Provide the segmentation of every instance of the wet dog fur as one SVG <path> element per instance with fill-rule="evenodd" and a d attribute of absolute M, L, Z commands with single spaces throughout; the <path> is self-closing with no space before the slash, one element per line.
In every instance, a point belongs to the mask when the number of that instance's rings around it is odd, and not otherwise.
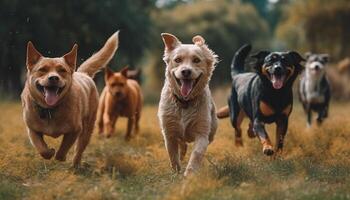
<path fill-rule="evenodd" d="M 126 141 L 130 139 L 133 133 L 137 133 L 139 130 L 139 120 L 140 120 L 143 98 L 139 84 L 134 80 L 128 78 L 128 68 L 126 67 L 119 72 L 115 73 L 108 68 L 106 68 L 105 73 L 105 81 L 106 85 L 101 94 L 98 111 L 97 118 L 97 122 L 99 130 L 99 134 L 105 134 L 108 138 L 114 133 L 115 125 L 118 117 L 128 117 L 127 131 L 125 137 Z"/>
<path fill-rule="evenodd" d="M 113 56 L 118 46 L 118 32 L 110 37 L 102 48 L 83 63 L 76 72 L 77 48 L 76 44 L 71 51 L 63 56 L 54 58 L 45 57 L 37 51 L 31 42 L 28 42 L 27 49 L 27 58 L 26 62 L 27 70 L 27 78 L 23 91 L 21 95 L 23 111 L 23 116 L 30 141 L 39 153 L 45 159 L 51 159 L 55 154 L 55 160 L 64 161 L 68 152 L 72 145 L 76 142 L 75 153 L 73 160 L 73 166 L 78 167 L 85 149 L 89 142 L 93 130 L 98 103 L 98 92 L 92 78 L 97 71 L 105 67 Z M 63 139 L 57 152 L 46 144 L 43 136 L 58 137 L 63 136 Z"/>
<path fill-rule="evenodd" d="M 173 170 L 181 172 L 180 161 L 184 159 L 187 149 L 187 143 L 194 142 L 193 150 L 190 156 L 188 164 L 183 175 L 187 176 L 191 174 L 199 168 L 205 153 L 208 145 L 212 142 L 217 128 L 217 119 L 215 113 L 215 107 L 208 84 L 217 61 L 217 57 L 206 45 L 204 39 L 200 36 L 196 36 L 192 39 L 194 44 L 183 44 L 173 35 L 167 33 L 163 33 L 162 38 L 165 45 L 164 57 L 163 59 L 166 64 L 165 82 L 161 94 L 159 105 L 158 115 L 166 148 L 168 152 Z"/>

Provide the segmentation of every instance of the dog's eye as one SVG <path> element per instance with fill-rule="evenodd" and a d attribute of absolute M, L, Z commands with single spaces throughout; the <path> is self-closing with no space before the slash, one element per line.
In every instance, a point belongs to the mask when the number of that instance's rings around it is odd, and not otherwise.
<path fill-rule="evenodd" d="M 182 59 L 181 58 L 177 58 L 174 60 L 177 64 L 178 63 L 182 62 Z"/>
<path fill-rule="evenodd" d="M 57 70 L 59 73 L 63 73 L 68 72 L 63 68 L 61 68 Z"/>
<path fill-rule="evenodd" d="M 201 60 L 198 58 L 194 58 L 193 61 L 193 63 L 197 63 L 196 64 L 200 62 Z"/>
<path fill-rule="evenodd" d="M 47 69 L 45 68 L 40 68 L 39 67 L 38 72 L 46 73 L 47 71 Z"/>

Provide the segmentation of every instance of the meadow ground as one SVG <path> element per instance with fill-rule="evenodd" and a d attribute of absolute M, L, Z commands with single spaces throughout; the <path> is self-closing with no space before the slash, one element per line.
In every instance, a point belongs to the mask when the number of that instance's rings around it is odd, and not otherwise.
<path fill-rule="evenodd" d="M 350 199 L 350 104 L 343 104 L 339 103 L 331 105 L 330 117 L 321 128 L 314 126 L 308 130 L 300 105 L 296 104 L 290 120 L 289 130 L 286 139 L 284 156 L 273 160 L 262 155 L 261 146 L 257 139 L 250 139 L 244 134 L 244 148 L 238 148 L 234 146 L 233 137 L 233 130 L 228 119 L 220 121 L 215 140 L 209 147 L 205 157 L 202 170 L 196 176 L 185 179 L 180 175 L 172 173 L 164 146 L 156 115 L 157 108 L 153 106 L 146 106 L 143 113 L 140 134 L 128 143 L 123 140 L 125 132 L 125 120 L 120 120 L 117 125 L 117 131 L 113 138 L 108 139 L 100 138 L 94 133 L 91 143 L 85 152 L 82 167 L 78 170 L 71 169 L 72 150 L 70 151 L 67 162 L 46 161 L 41 158 L 29 142 L 22 120 L 22 112 L 20 103 L 1 102 L 0 107 L 0 199 L 79 199 L 126 199 Z M 60 139 L 54 139 L 48 138 L 48 143 L 57 149 Z M 269 126 L 270 136 L 274 137 L 274 126 Z M 243 125 L 245 134 L 247 127 L 247 120 Z"/>

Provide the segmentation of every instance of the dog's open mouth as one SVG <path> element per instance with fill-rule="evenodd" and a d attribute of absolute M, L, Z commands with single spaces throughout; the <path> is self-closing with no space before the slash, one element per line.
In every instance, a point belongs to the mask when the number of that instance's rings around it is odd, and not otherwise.
<path fill-rule="evenodd" d="M 199 81 L 202 75 L 201 73 L 198 78 L 194 79 L 179 79 L 175 77 L 177 83 L 180 87 L 181 96 L 186 99 L 195 87 Z"/>
<path fill-rule="evenodd" d="M 39 84 L 37 84 L 37 87 L 39 91 L 43 94 L 45 101 L 47 105 L 52 106 L 56 105 L 59 99 L 59 96 L 62 91 L 63 91 L 64 87 L 52 86 L 43 86 Z"/>
<path fill-rule="evenodd" d="M 287 76 L 283 75 L 280 75 L 272 74 L 270 77 L 272 85 L 274 89 L 281 89 L 283 86 L 285 81 L 285 77 Z"/>

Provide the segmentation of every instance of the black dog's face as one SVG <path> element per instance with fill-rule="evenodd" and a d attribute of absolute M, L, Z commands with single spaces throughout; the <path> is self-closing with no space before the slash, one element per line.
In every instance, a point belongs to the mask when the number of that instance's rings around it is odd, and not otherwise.
<path fill-rule="evenodd" d="M 258 59 L 257 64 L 258 73 L 262 75 L 271 82 L 273 88 L 277 90 L 283 88 L 293 75 L 300 73 L 302 69 L 300 62 L 305 60 L 296 52 L 270 52 L 262 51 L 257 54 L 253 56 L 253 57 Z"/>

